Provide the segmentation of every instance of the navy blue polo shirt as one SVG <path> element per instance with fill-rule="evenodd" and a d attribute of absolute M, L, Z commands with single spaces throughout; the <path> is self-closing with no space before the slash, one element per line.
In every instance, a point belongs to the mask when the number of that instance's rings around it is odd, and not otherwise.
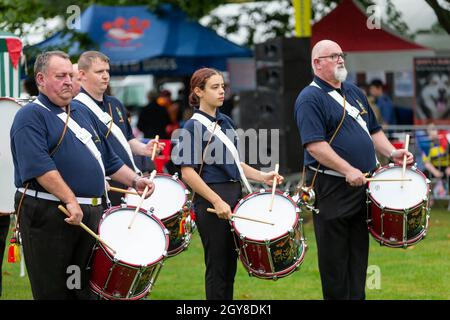
<path fill-rule="evenodd" d="M 295 117 L 303 145 L 306 146 L 308 143 L 322 141 L 329 141 L 334 133 L 342 117 L 343 111 L 343 107 L 327 93 L 335 89 L 326 82 L 315 76 L 314 81 L 321 87 L 308 86 L 302 90 L 297 99 L 295 105 Z M 353 166 L 363 172 L 367 172 L 376 168 L 375 152 L 372 140 L 356 120 L 346 113 L 344 121 L 336 136 L 332 142 L 331 146 L 335 152 Z M 346 101 L 359 110 L 362 117 L 366 123 L 370 134 L 374 134 L 381 129 L 369 104 L 366 97 L 358 87 L 348 82 L 344 82 L 338 92 L 345 95 Z M 305 147 L 304 153 L 304 162 L 305 166 L 311 165 L 317 167 L 317 162 L 308 152 Z"/>
<path fill-rule="evenodd" d="M 103 97 L 103 101 L 99 101 L 93 98 L 85 89 L 81 88 L 81 92 L 85 93 L 99 106 L 101 110 L 111 115 L 114 122 L 122 131 L 127 141 L 131 140 L 135 138 L 132 132 L 131 126 L 128 120 L 126 108 L 124 106 L 118 99 L 112 96 L 104 95 Z M 133 168 L 133 165 L 126 151 L 117 138 L 111 133 L 106 138 L 111 145 L 114 151 L 119 157 L 128 167 Z M 71 104 L 87 110 L 96 118 L 95 114 L 86 106 L 77 100 L 73 100 Z M 109 127 L 108 127 L 101 122 L 99 128 L 103 136 L 106 136 Z"/>
<path fill-rule="evenodd" d="M 65 123 L 55 115 L 64 111 L 52 102 L 46 96 L 41 93 L 38 98 L 50 111 L 35 103 L 30 103 L 20 109 L 14 119 L 10 132 L 12 153 L 15 170 L 15 187 L 22 187 L 28 182 L 33 182 L 33 187 L 41 191 L 46 191 L 37 182 L 35 178 L 40 176 L 51 170 L 58 170 L 64 180 L 72 190 L 77 197 L 101 197 L 104 193 L 104 181 L 102 169 L 87 147 L 81 142 L 69 128 L 57 150 L 51 157 L 50 154 L 57 145 L 63 131 Z M 116 155 L 109 144 L 99 132 L 99 123 L 87 113 L 81 110 L 75 105 L 71 105 L 70 117 L 83 128 L 87 130 L 92 134 L 95 144 L 101 153 L 104 166 L 107 174 L 109 175 L 114 173 L 123 166 L 123 162 Z"/>
<path fill-rule="evenodd" d="M 172 161 L 176 165 L 193 167 L 198 173 L 202 160 L 202 155 L 210 137 L 208 130 L 198 120 L 189 119 L 184 125 L 182 129 L 177 131 L 172 137 L 176 144 L 172 153 Z M 222 142 L 215 136 L 213 136 L 206 152 L 201 176 L 205 183 L 222 183 L 232 181 L 240 181 L 240 176 L 239 171 L 230 152 Z M 238 149 L 238 139 L 232 119 L 217 110 L 215 118 L 194 107 L 194 113 L 199 113 L 203 115 L 213 122 L 217 121 L 222 130 Z"/>

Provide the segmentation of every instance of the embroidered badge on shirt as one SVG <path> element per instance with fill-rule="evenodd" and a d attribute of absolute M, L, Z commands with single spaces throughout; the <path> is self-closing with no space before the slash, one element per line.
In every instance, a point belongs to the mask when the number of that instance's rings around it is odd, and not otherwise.
<path fill-rule="evenodd" d="M 116 105 L 116 109 L 117 113 L 119 116 L 120 117 L 119 122 L 122 122 L 123 124 L 124 120 L 122 113 L 118 107 Z"/>
<path fill-rule="evenodd" d="M 95 135 L 94 143 L 100 143 L 101 141 L 96 131 L 92 126 L 91 124 L 91 129 L 92 129 Z"/>
<path fill-rule="evenodd" d="M 362 115 L 367 114 L 367 110 L 366 110 L 361 102 L 357 99 L 356 100 L 356 101 L 361 109 L 360 115 Z"/>

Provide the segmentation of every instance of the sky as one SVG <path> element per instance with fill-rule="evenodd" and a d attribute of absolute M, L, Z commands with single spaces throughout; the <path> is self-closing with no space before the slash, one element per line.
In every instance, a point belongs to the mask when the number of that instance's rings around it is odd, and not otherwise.
<path fill-rule="evenodd" d="M 418 29 L 424 29 L 428 28 L 438 20 L 434 12 L 428 4 L 423 0 L 393 0 L 394 5 L 397 7 L 402 14 L 405 21 L 413 32 Z"/>

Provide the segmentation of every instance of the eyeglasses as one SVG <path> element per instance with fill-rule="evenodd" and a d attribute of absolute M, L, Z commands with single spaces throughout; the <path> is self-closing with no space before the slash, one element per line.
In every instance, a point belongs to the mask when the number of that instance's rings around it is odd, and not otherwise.
<path fill-rule="evenodd" d="M 318 59 L 327 58 L 332 58 L 330 59 L 334 62 L 338 61 L 339 57 L 343 60 L 345 60 L 345 59 L 347 55 L 346 53 L 336 53 L 326 56 L 322 56 L 318 57 Z"/>

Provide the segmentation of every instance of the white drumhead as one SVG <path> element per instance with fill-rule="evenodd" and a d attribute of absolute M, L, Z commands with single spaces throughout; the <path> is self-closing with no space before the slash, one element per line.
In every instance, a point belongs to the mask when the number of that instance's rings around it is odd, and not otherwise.
<path fill-rule="evenodd" d="M 14 196 L 16 189 L 14 182 L 14 168 L 10 146 L 10 131 L 15 115 L 21 107 L 18 103 L 11 99 L 2 98 L 0 101 L 0 168 L 1 175 L 0 184 L 0 212 L 14 212 Z"/>
<path fill-rule="evenodd" d="M 241 215 L 273 223 L 275 225 L 271 225 L 235 218 L 234 223 L 235 229 L 241 234 L 248 238 L 262 241 L 267 239 L 270 240 L 275 239 L 289 231 L 296 223 L 296 209 L 294 204 L 287 198 L 279 194 L 275 194 L 272 212 L 269 209 L 271 198 L 271 193 L 261 193 L 250 197 L 243 202 L 235 211 L 234 214 Z"/>
<path fill-rule="evenodd" d="M 403 188 L 401 187 L 402 182 L 398 181 L 394 182 L 373 181 L 369 183 L 369 189 L 372 198 L 378 202 L 381 206 L 392 209 L 398 209 L 400 210 L 413 207 L 422 202 L 427 195 L 428 190 L 425 178 L 419 173 L 411 169 L 407 168 L 405 172 L 405 179 L 411 179 L 411 181 L 403 181 Z M 394 167 L 374 174 L 373 178 L 386 179 L 400 179 L 402 176 L 402 167 Z"/>
<path fill-rule="evenodd" d="M 128 227 L 134 214 L 134 209 L 121 208 L 105 217 L 100 226 L 99 233 L 101 239 L 107 244 L 113 248 L 116 252 L 115 258 L 130 264 L 141 265 L 148 265 L 159 259 L 164 253 L 166 249 L 166 240 L 164 231 L 160 225 L 150 217 L 139 211 L 130 229 Z"/>
<path fill-rule="evenodd" d="M 186 201 L 186 195 L 185 190 L 181 184 L 167 176 L 156 176 L 154 180 L 155 187 L 155 191 L 149 198 L 145 199 L 141 207 L 145 210 L 148 210 L 153 207 L 154 209 L 153 214 L 161 220 L 171 216 L 181 210 Z M 127 205 L 136 206 L 140 203 L 140 196 L 128 194 L 127 197 Z"/>

